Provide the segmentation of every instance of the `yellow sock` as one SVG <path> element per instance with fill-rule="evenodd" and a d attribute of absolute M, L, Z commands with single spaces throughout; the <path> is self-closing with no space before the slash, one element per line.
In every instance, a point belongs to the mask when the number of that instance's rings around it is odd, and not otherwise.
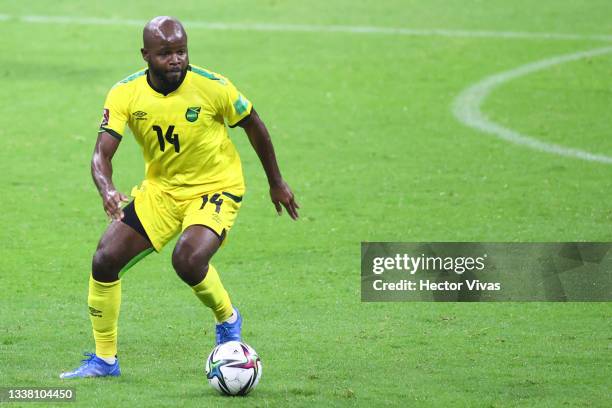
<path fill-rule="evenodd" d="M 90 277 L 89 286 L 88 302 L 90 317 L 92 324 L 94 337 L 96 345 L 96 355 L 100 357 L 109 358 L 114 357 L 117 353 L 117 334 L 118 320 L 121 298 L 121 280 L 109 283 L 99 282 Z"/>
<path fill-rule="evenodd" d="M 222 322 L 230 318 L 233 312 L 232 305 L 228 294 L 221 282 L 215 267 L 209 264 L 208 272 L 202 282 L 192 287 L 196 296 L 207 306 L 212 310 L 217 322 Z"/>

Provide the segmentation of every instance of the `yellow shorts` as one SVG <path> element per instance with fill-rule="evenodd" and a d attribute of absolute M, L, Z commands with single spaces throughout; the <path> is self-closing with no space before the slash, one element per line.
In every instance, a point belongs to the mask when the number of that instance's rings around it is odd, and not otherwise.
<path fill-rule="evenodd" d="M 235 220 L 242 201 L 242 196 L 233 194 L 229 191 L 221 191 L 208 193 L 198 198 L 185 200 L 178 200 L 155 185 L 146 182 L 139 186 L 133 188 L 131 194 L 134 198 L 135 211 L 156 251 L 160 251 L 168 241 L 191 225 L 203 225 L 211 229 L 220 237 L 224 237 L 231 228 Z"/>

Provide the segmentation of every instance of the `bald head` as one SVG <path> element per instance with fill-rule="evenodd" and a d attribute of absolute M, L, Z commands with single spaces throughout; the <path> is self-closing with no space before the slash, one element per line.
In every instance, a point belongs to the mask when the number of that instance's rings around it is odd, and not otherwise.
<path fill-rule="evenodd" d="M 143 47 L 141 51 L 144 60 L 147 61 L 149 70 L 149 78 L 152 84 L 159 89 L 167 92 L 172 90 L 179 86 L 186 74 L 189 62 L 187 47 L 187 35 L 182 25 L 177 19 L 166 16 L 158 16 L 149 21 L 144 28 L 143 33 Z"/>
<path fill-rule="evenodd" d="M 181 23 L 175 18 L 167 16 L 159 16 L 154 18 L 145 25 L 143 32 L 143 45 L 145 49 L 147 49 L 156 45 L 160 42 L 170 43 L 182 40 L 187 40 L 187 35 Z"/>

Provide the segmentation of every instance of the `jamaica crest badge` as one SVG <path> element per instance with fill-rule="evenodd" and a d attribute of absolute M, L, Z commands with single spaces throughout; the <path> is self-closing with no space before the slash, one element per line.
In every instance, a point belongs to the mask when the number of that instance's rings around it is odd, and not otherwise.
<path fill-rule="evenodd" d="M 186 112 L 185 115 L 186 120 L 190 122 L 195 122 L 198 118 L 199 114 L 201 110 L 201 107 L 188 107 Z"/>

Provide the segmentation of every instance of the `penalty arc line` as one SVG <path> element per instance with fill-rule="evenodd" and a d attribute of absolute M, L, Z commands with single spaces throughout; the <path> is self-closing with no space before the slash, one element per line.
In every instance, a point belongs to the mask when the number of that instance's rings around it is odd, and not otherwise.
<path fill-rule="evenodd" d="M 466 125 L 494 135 L 510 142 L 527 146 L 537 150 L 590 161 L 612 164 L 612 157 L 595 154 L 580 150 L 540 141 L 534 138 L 503 127 L 489 120 L 480 110 L 480 106 L 493 89 L 503 83 L 521 76 L 544 69 L 554 65 L 592 56 L 596 56 L 612 52 L 612 47 L 608 47 L 544 60 L 523 66 L 516 69 L 492 76 L 468 88 L 457 97 L 453 106 L 453 112 L 456 118 Z M 591 35 L 533 32 L 492 31 L 480 30 L 418 29 L 365 26 L 317 25 L 250 23 L 192 22 L 184 21 L 187 27 L 217 30 L 271 31 L 296 32 L 325 32 L 336 33 L 402 35 L 411 36 L 440 36 L 454 38 L 494 38 L 517 39 L 563 40 L 581 40 L 612 41 L 612 35 Z M 15 16 L 0 14 L 0 21 L 16 20 L 25 23 L 142 26 L 145 22 L 141 20 L 86 17 L 30 15 L 24 16 Z"/>
<path fill-rule="evenodd" d="M 595 41 L 612 42 L 612 35 L 600 34 L 585 34 L 563 33 L 531 32 L 509 31 L 442 29 L 437 28 L 427 29 L 420 29 L 392 27 L 368 26 L 292 24 L 258 23 L 236 23 L 189 21 L 184 21 L 184 25 L 188 28 L 195 28 L 212 30 L 239 31 L 326 33 L 364 34 L 410 36 L 434 36 L 452 38 L 490 38 L 513 39 L 554 40 L 579 41 Z M 145 20 L 90 17 L 58 16 L 33 15 L 15 16 L 0 14 L 0 21 L 9 21 L 14 20 L 25 23 L 54 24 L 100 25 L 121 26 L 144 26 Z"/>
<path fill-rule="evenodd" d="M 487 77 L 463 90 L 454 101 L 452 105 L 452 110 L 455 118 L 465 125 L 514 144 L 525 146 L 532 149 L 552 154 L 607 164 L 612 164 L 612 157 L 551 143 L 544 142 L 532 136 L 518 132 L 500 125 L 489 119 L 481 110 L 482 104 L 494 89 L 507 82 L 517 78 L 561 64 L 585 58 L 594 57 L 612 53 L 612 47 L 606 47 L 549 58 L 531 63 Z"/>

